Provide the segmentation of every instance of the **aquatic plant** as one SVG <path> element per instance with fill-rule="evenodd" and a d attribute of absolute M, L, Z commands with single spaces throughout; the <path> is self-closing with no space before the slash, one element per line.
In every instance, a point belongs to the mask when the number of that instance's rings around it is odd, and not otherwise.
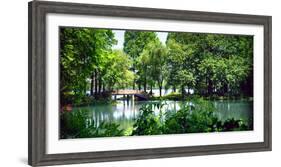
<path fill-rule="evenodd" d="M 154 113 L 153 106 L 158 106 L 155 104 L 145 105 L 141 107 L 141 112 L 136 121 L 132 135 L 146 135 L 169 134 L 197 133 L 208 132 L 216 132 L 231 131 L 248 130 L 252 129 L 250 125 L 245 124 L 242 120 L 229 119 L 225 121 L 220 121 L 215 113 L 215 109 L 212 103 L 201 98 L 197 99 L 193 99 L 188 102 L 177 111 L 170 111 L 165 113 L 164 116 L 158 116 Z M 160 122 L 160 118 L 165 120 L 161 121 Z"/>

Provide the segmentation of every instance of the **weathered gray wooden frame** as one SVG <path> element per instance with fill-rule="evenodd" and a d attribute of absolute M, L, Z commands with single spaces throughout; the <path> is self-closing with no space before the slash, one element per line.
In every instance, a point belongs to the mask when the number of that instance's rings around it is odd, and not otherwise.
<path fill-rule="evenodd" d="M 29 35 L 29 105 L 29 118 L 28 163 L 33 166 L 79 163 L 85 163 L 109 161 L 131 160 L 157 158 L 203 155 L 233 153 L 263 151 L 270 151 L 272 148 L 271 98 L 271 81 L 272 83 L 271 68 L 271 16 L 264 16 L 218 13 L 162 9 L 144 8 L 99 5 L 55 2 L 39 1 L 33 1 L 28 3 Z M 235 144 L 214 145 L 185 147 L 161 148 L 129 150 L 78 153 L 56 154 L 46 154 L 46 32 L 46 15 L 50 13 L 75 14 L 84 15 L 89 15 L 110 16 L 159 19 L 168 20 L 195 21 L 208 22 L 231 23 L 258 25 L 264 26 L 264 142 Z"/>

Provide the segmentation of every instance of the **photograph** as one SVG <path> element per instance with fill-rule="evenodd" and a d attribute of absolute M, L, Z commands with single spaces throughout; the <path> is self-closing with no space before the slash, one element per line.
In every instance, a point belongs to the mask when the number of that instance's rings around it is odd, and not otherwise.
<path fill-rule="evenodd" d="M 146 7 L 104 4 L 39 1 L 28 2 L 28 164 L 32 166 L 42 166 L 138 160 L 210 155 L 268 151 L 272 151 L 272 16 L 261 13 L 252 14 L 241 11 L 232 13 L 228 11 L 196 10 L 162 8 L 158 5 Z M 6 89 L 10 92 L 14 89 Z"/>
<path fill-rule="evenodd" d="M 253 35 L 242 35 L 184 32 L 112 29 L 89 27 L 74 27 L 60 26 L 59 32 L 59 139 L 135 136 L 166 135 L 197 133 L 214 133 L 236 131 L 253 131 L 253 82 Z"/>

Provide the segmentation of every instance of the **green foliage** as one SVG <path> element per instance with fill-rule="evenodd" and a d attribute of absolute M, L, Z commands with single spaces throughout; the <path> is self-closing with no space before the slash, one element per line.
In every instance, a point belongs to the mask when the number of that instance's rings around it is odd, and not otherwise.
<path fill-rule="evenodd" d="M 157 41 L 153 41 L 148 43 L 146 47 L 144 49 L 140 56 L 137 60 L 137 66 L 139 77 L 139 82 L 143 83 L 144 85 L 144 91 L 146 91 L 146 84 L 149 83 L 151 89 L 155 83 L 158 87 L 160 92 L 160 97 L 162 94 L 162 90 L 164 82 L 166 79 L 168 74 L 167 61 L 167 49 L 163 46 L 159 40 Z"/>
<path fill-rule="evenodd" d="M 104 53 L 111 48 L 112 44 L 116 42 L 113 38 L 113 33 L 109 30 L 101 30 L 82 28 L 81 29 L 75 28 L 63 28 L 60 30 L 61 54 L 61 66 L 64 69 L 72 68 L 68 71 L 62 71 L 65 73 L 69 72 L 72 76 L 88 75 L 91 73 L 94 68 L 98 68 L 96 64 Z M 92 64 L 95 63 L 95 65 Z"/>
<path fill-rule="evenodd" d="M 172 39 L 171 35 L 167 37 L 169 38 L 167 42 L 168 52 L 168 69 L 169 67 L 168 79 L 167 83 L 171 85 L 174 90 L 178 87 L 181 89 L 182 98 L 184 98 L 185 92 L 185 87 L 189 88 L 187 89 L 194 88 L 195 82 L 195 75 L 194 70 L 192 64 L 193 66 L 194 61 L 192 56 L 194 52 L 193 51 L 193 46 L 189 46 L 191 47 L 187 49 L 187 46 L 184 46 Z"/>
<path fill-rule="evenodd" d="M 133 127 L 134 128 L 132 134 L 133 135 L 157 135 L 162 133 L 160 119 L 158 115 L 157 117 L 153 111 L 153 107 L 155 107 L 155 105 L 151 104 L 148 105 L 144 105 L 140 110 L 141 113 L 140 114 L 135 123 Z"/>
<path fill-rule="evenodd" d="M 160 41 L 155 32 L 143 31 L 126 31 L 124 37 L 124 50 L 112 50 L 112 46 L 117 42 L 112 31 L 108 29 L 74 28 L 65 27 L 60 29 L 60 84 L 61 104 L 74 103 L 82 103 L 87 91 L 90 91 L 90 95 L 98 99 L 105 93 L 112 90 L 130 88 L 132 84 L 134 89 L 137 83 L 140 90 L 142 86 L 145 93 L 149 87 L 151 91 L 155 87 L 159 88 L 161 97 L 163 88 L 167 89 L 172 88 L 175 92 L 178 88 L 184 100 L 186 94 L 185 90 L 193 89 L 196 94 L 207 96 L 235 96 L 244 94 L 251 97 L 253 93 L 253 38 L 249 36 L 210 34 L 187 33 L 175 32 L 168 33 L 168 37 L 165 46 Z M 75 96 L 74 101 L 68 98 L 69 94 Z"/>
<path fill-rule="evenodd" d="M 123 136 L 124 134 L 124 130 L 119 128 L 119 124 L 107 122 L 101 122 L 98 126 L 93 122 L 92 121 L 94 120 L 88 120 L 85 111 L 78 111 L 76 112 L 65 112 L 61 113 L 60 120 L 60 137 L 61 139 L 72 138 L 81 138 L 100 137 L 104 137 Z"/>
<path fill-rule="evenodd" d="M 85 122 L 86 118 L 83 113 L 79 112 L 72 113 L 68 113 L 64 112 L 66 113 L 61 113 L 60 118 L 60 138 L 67 138 L 67 136 L 73 136 L 71 137 L 77 136 L 80 131 L 81 130 L 86 127 L 87 123 Z"/>
<path fill-rule="evenodd" d="M 86 105 L 104 100 L 111 102 L 111 92 L 114 90 L 130 88 L 137 84 L 140 91 L 142 87 L 145 93 L 149 87 L 151 93 L 153 88 L 159 88 L 160 95 L 159 99 L 188 100 L 188 105 L 184 106 L 178 111 L 173 111 L 158 115 L 153 112 L 156 107 L 161 110 L 162 104 L 153 104 L 141 107 L 141 112 L 133 128 L 125 131 L 120 129 L 118 124 L 104 122 L 97 125 L 85 118 L 85 113 L 75 112 L 61 112 L 61 138 L 92 137 L 119 136 L 126 134 L 141 135 L 149 135 L 179 133 L 209 132 L 218 131 L 244 130 L 252 129 L 241 120 L 230 119 L 223 122 L 219 121 L 211 104 L 203 100 L 189 100 L 191 97 L 199 96 L 223 98 L 227 96 L 253 96 L 253 36 L 171 32 L 169 32 L 165 46 L 161 43 L 157 36 L 156 32 L 142 31 L 125 31 L 124 50 L 112 50 L 112 46 L 117 43 L 113 31 L 108 29 L 76 28 L 62 27 L 60 31 L 60 98 L 61 109 L 67 104 L 80 105 Z M 167 89 L 172 88 L 174 92 L 161 98 L 163 88 Z M 190 95 L 189 89 L 193 89 L 196 95 Z"/>
<path fill-rule="evenodd" d="M 249 125 L 245 124 L 242 120 L 229 119 L 223 122 L 218 119 L 214 112 L 215 108 L 214 108 L 213 104 L 205 100 L 199 98 L 190 100 L 185 106 L 182 106 L 180 110 L 176 111 L 169 111 L 162 115 L 155 115 L 153 106 L 160 106 L 164 104 L 152 104 L 141 107 L 141 113 L 138 117 L 136 122 L 134 125 L 134 129 L 132 135 L 146 135 L 169 134 L 197 133 L 206 132 L 215 132 L 230 131 L 249 130 L 253 128 Z"/>
<path fill-rule="evenodd" d="M 133 74 L 129 69 L 132 63 L 129 57 L 122 50 L 112 50 L 112 45 L 116 43 L 112 30 L 84 28 L 61 28 L 60 31 L 60 84 L 61 104 L 63 105 L 68 103 L 77 104 L 82 103 L 87 91 L 90 90 L 90 95 L 95 95 L 96 99 L 101 97 L 104 94 L 106 94 L 106 90 L 111 90 L 116 87 L 119 88 L 126 87 L 133 81 Z M 67 98 L 69 94 L 76 98 L 71 99 Z"/>
<path fill-rule="evenodd" d="M 169 56 L 168 60 L 169 66 L 169 77 L 167 82 L 170 86 L 184 88 L 186 87 L 191 88 L 199 94 L 209 96 L 216 94 L 224 96 L 225 95 L 236 95 L 241 94 L 241 91 L 248 95 L 252 96 L 252 91 L 246 91 L 253 88 L 252 82 L 253 78 L 252 72 L 253 62 L 253 38 L 249 36 L 228 35 L 210 34 L 182 33 L 169 33 L 167 42 L 167 46 L 169 50 Z M 182 95 L 186 92 L 182 91 Z"/>
<path fill-rule="evenodd" d="M 155 32 L 143 31 L 128 31 L 128 29 L 125 33 L 124 40 L 124 52 L 130 56 L 132 58 L 133 62 L 131 69 L 136 76 L 135 77 L 133 83 L 133 89 L 135 89 L 135 83 L 138 83 L 140 89 L 142 83 L 143 85 L 144 83 L 144 89 L 146 89 L 146 85 L 148 81 L 146 77 L 148 74 L 147 75 L 148 61 L 149 61 L 147 55 L 149 53 L 143 53 L 145 49 L 146 48 L 147 48 L 149 43 L 153 43 L 160 40 L 157 37 Z M 142 54 L 142 58 L 138 58 L 141 56 Z M 143 62 L 140 61 L 145 61 Z"/>
<path fill-rule="evenodd" d="M 141 107 L 140 112 L 132 128 L 126 129 L 120 129 L 120 125 L 112 122 L 102 122 L 97 125 L 91 118 L 89 121 L 87 114 L 91 114 L 84 111 L 66 112 L 62 112 L 60 118 L 60 138 L 79 138 L 102 137 L 109 137 L 129 135 L 149 135 L 172 134 L 197 133 L 210 132 L 238 131 L 251 130 L 253 129 L 251 121 L 247 124 L 242 120 L 236 120 L 233 118 L 223 121 L 219 120 L 215 113 L 215 109 L 212 103 L 201 98 L 194 98 L 183 104 L 179 110 L 171 110 L 163 112 L 162 110 L 166 104 L 164 101 L 156 102 L 144 105 Z M 158 110 L 158 115 L 154 112 Z"/>
<path fill-rule="evenodd" d="M 117 89 L 120 88 L 124 88 L 129 86 L 132 82 L 134 77 L 132 72 L 128 70 L 131 65 L 130 57 L 120 50 L 114 50 L 108 59 L 108 63 L 106 67 L 106 72 L 103 79 L 105 79 L 104 80 L 108 86 L 109 90 L 110 90 L 116 87 Z"/>
<path fill-rule="evenodd" d="M 170 94 L 165 95 L 161 97 L 159 97 L 163 100 L 175 100 L 176 101 L 183 100 L 182 97 L 183 96 L 179 93 L 175 92 L 171 92 Z"/>
<path fill-rule="evenodd" d="M 222 123 L 223 122 L 219 121 L 217 123 L 217 128 L 222 131 L 235 131 L 248 130 L 252 129 L 251 125 L 247 125 L 242 121 L 244 120 L 236 120 L 233 118 L 229 119 L 228 119 Z"/>
<path fill-rule="evenodd" d="M 121 125 L 114 123 L 103 122 L 99 124 L 99 126 L 92 125 L 86 128 L 81 129 L 74 138 L 84 138 L 101 137 L 109 137 L 124 136 L 124 131 L 122 128 L 120 131 L 119 126 Z"/>
<path fill-rule="evenodd" d="M 114 39 L 114 35 L 111 30 L 94 29 L 84 28 L 61 28 L 60 31 L 60 90 L 63 104 L 64 100 L 64 93 L 72 92 L 77 95 L 76 100 L 77 99 L 86 94 L 88 82 L 87 79 L 91 77 L 93 71 L 98 71 L 103 69 L 105 64 L 103 61 L 107 56 L 111 49 L 111 46 L 117 41 Z"/>
<path fill-rule="evenodd" d="M 131 30 L 125 32 L 124 47 L 124 52 L 131 56 L 134 59 L 138 57 L 139 57 L 143 50 L 149 42 L 151 42 L 155 41 L 157 37 L 155 32 L 143 31 L 131 31 Z"/>
<path fill-rule="evenodd" d="M 217 117 L 214 114 L 214 108 L 212 104 L 206 101 L 201 99 L 196 99 L 198 100 L 191 100 L 186 106 L 182 107 L 179 111 L 175 112 L 168 113 L 166 117 L 165 128 L 166 126 L 165 132 L 169 134 L 178 133 L 193 133 L 206 132 L 210 132 L 215 131 L 215 125 L 217 121 Z"/>

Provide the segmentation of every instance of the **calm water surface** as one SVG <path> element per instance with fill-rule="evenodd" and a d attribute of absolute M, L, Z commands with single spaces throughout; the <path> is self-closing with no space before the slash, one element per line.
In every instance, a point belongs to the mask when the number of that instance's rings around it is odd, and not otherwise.
<path fill-rule="evenodd" d="M 135 101 L 131 100 L 117 100 L 117 104 L 99 104 L 90 106 L 82 107 L 77 107 L 73 108 L 73 112 L 78 111 L 83 111 L 89 120 L 93 121 L 96 125 L 103 121 L 110 122 L 114 122 L 120 124 L 120 128 L 126 129 L 132 127 L 135 119 L 140 111 L 139 112 L 140 107 L 144 104 L 150 103 L 153 101 Z M 253 113 L 253 101 L 231 100 L 224 100 L 222 101 L 211 101 L 214 105 L 216 110 L 215 112 L 219 118 L 219 119 L 223 121 L 230 118 L 239 119 L 243 119 L 246 123 L 252 119 Z M 162 109 L 162 111 L 168 112 L 171 110 L 178 110 L 184 103 L 180 101 L 166 101 L 166 105 Z M 160 112 L 157 110 L 154 111 L 158 114 Z"/>

